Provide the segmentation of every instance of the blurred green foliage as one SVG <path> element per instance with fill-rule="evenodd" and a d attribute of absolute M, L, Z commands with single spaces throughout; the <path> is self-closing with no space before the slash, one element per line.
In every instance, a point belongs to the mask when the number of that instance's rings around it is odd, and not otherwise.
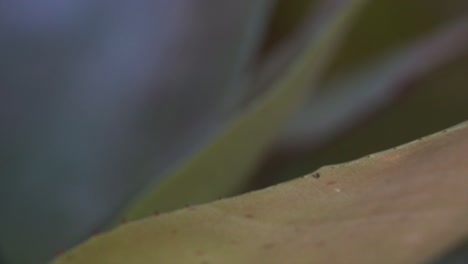
<path fill-rule="evenodd" d="M 435 132 L 468 119 L 468 53 L 447 66 L 417 81 L 403 84 L 406 90 L 394 104 L 381 111 L 369 114 L 365 119 L 355 123 L 352 128 L 344 130 L 336 137 L 322 145 L 308 149 L 291 155 L 274 152 L 275 148 L 264 158 L 264 162 L 259 165 L 250 185 L 244 190 L 251 190 L 300 176 L 326 164 L 333 164 L 350 160 L 392 147 Z M 404 46 L 407 41 L 416 39 L 420 36 L 430 32 L 439 25 L 460 16 L 468 16 L 468 1 L 460 0 L 448 0 L 444 1 L 432 0 L 375 0 L 370 2 L 359 16 L 349 35 L 339 51 L 330 68 L 324 76 L 324 80 L 332 79 L 341 73 L 349 72 L 378 55 L 384 54 L 397 48 Z M 198 175 L 204 172 L 211 174 L 204 178 L 194 178 L 189 181 L 177 182 L 176 186 L 171 189 L 171 195 L 178 198 L 166 203 L 172 205 L 164 209 L 172 209 L 180 206 L 181 201 L 186 203 L 205 201 L 212 199 L 214 195 L 219 196 L 231 194 L 235 188 L 229 188 L 251 175 L 250 169 L 255 167 L 258 158 L 264 147 L 245 159 L 249 159 L 247 170 L 239 166 L 232 170 L 230 175 L 239 174 L 239 179 L 229 178 L 222 183 L 224 187 L 201 195 L 201 200 L 191 200 L 192 196 L 187 195 L 190 189 L 197 186 L 204 185 L 205 190 L 210 188 L 210 177 L 215 177 L 226 169 L 222 164 L 223 159 L 230 158 L 234 159 L 241 154 L 243 146 L 248 145 L 250 140 L 256 137 L 249 137 L 250 130 L 246 128 L 242 131 L 243 145 L 239 145 L 235 142 L 227 142 L 231 151 L 232 156 L 220 156 L 213 158 L 213 162 L 218 162 L 217 167 L 211 165 L 209 161 L 205 161 L 205 166 L 210 166 L 210 170 L 199 169 L 192 172 Z M 297 27 L 308 13 L 310 7 L 314 7 L 318 1 L 300 0 L 295 1 L 279 0 L 276 8 L 276 12 L 269 26 L 268 34 L 265 38 L 258 60 L 261 66 L 263 61 L 281 43 L 295 34 Z M 164 129 L 167 127 L 164 122 L 171 123 L 174 119 L 182 125 L 173 130 L 167 128 L 166 134 L 173 140 L 160 140 L 164 143 L 175 143 L 193 146 L 189 149 L 203 149 L 204 143 L 209 142 L 207 138 L 219 132 L 221 125 L 213 125 L 202 140 L 191 142 L 179 141 L 180 137 L 179 133 L 184 133 L 189 137 L 196 138 L 194 133 L 186 128 L 188 122 L 198 123 L 198 119 L 188 115 L 182 115 L 187 119 L 173 118 L 178 108 L 177 103 L 170 103 L 166 100 L 160 100 L 175 109 L 170 111 L 155 111 L 163 116 L 158 120 Z M 135 167 L 150 178 L 153 167 L 153 160 L 169 167 L 172 156 L 177 157 L 177 161 L 186 160 L 191 160 L 200 153 L 184 152 L 184 156 L 173 154 L 166 157 L 165 148 L 157 148 L 162 154 L 157 160 L 144 156 L 152 151 L 142 153 L 130 143 L 128 147 L 119 140 L 127 138 L 123 137 L 116 141 L 139 155 L 129 155 L 131 159 L 137 161 Z M 180 102 L 179 98 L 184 98 L 184 105 L 193 103 L 192 108 L 197 109 L 203 106 L 209 116 L 214 113 L 216 114 L 206 100 L 201 103 L 195 101 L 185 93 L 170 95 L 174 102 Z M 250 51 L 243 54 L 241 65 L 247 64 L 255 49 L 255 39 L 260 36 L 254 36 L 251 43 L 245 47 Z M 234 75 L 243 77 L 233 82 L 238 85 L 247 83 L 242 66 L 238 66 Z M 193 69 L 188 69 L 186 73 L 191 73 L 196 80 L 200 77 L 205 78 L 210 84 L 215 78 L 210 74 L 194 74 Z M 200 70 L 204 73 L 206 69 L 198 66 L 202 53 L 194 52 L 196 59 L 191 60 L 193 68 Z M 121 170 L 116 170 L 130 183 L 140 186 L 139 182 L 130 177 L 129 172 L 125 173 Z M 87 224 L 83 230 L 88 230 L 92 226 L 103 222 L 103 218 L 110 218 L 106 212 L 106 216 L 96 219 Z M 221 98 L 225 98 L 225 91 L 217 89 L 218 83 L 209 87 Z M 217 61 L 211 65 L 213 69 L 223 71 L 217 63 L 226 61 L 219 56 L 213 56 Z M 224 101 L 213 99 L 213 105 L 225 107 L 232 98 L 228 98 L 224 106 Z M 261 133 L 268 128 L 265 123 L 261 129 L 252 124 L 253 133 Z M 183 83 L 180 87 L 197 94 L 196 90 Z M 108 199 L 116 207 L 107 209 L 116 212 L 118 205 L 116 200 Z M 56 245 L 43 244 L 49 254 Z M 133 131 L 134 119 L 129 116 L 129 131 Z M 18 239 L 18 244 L 23 244 L 20 237 L 12 231 L 9 235 Z M 235 87 L 226 85 L 225 89 L 237 94 Z M 146 143 L 151 142 L 142 140 L 140 143 L 143 149 L 149 148 Z M 149 140 L 154 133 L 146 131 L 148 134 L 143 133 Z M 238 20 L 242 21 L 242 7 L 238 14 Z M 234 109 L 235 114 L 243 113 L 243 109 Z M 237 58 L 237 53 L 227 53 L 232 58 Z M 74 221 L 85 222 L 76 217 L 69 217 Z M 102 182 L 101 190 L 107 190 L 107 185 Z M 116 115 L 115 122 L 120 123 L 120 115 Z M 211 31 L 207 36 L 214 37 L 218 36 Z M 186 107 L 187 113 L 193 113 L 191 107 Z M 73 242 L 76 237 L 83 237 L 83 233 L 74 235 Z M 142 159 L 146 159 L 145 166 L 141 169 Z M 156 182 L 148 179 L 145 186 Z M 259 29 L 252 31 L 253 36 L 262 30 Z M 65 226 L 66 222 L 56 219 L 57 222 Z M 226 31 L 222 32 L 228 36 L 236 36 Z M 136 133 L 134 139 L 140 139 L 141 134 Z M 143 122 L 142 129 L 151 126 Z M 75 152 L 67 148 L 71 153 L 71 160 L 74 156 Z M 116 196 L 120 192 L 111 191 L 109 193 Z M 163 175 L 161 167 L 156 176 Z M 91 129 L 96 124 L 102 122 L 91 122 Z M 215 31 L 217 23 L 210 23 Z M 179 65 L 175 63 L 174 69 L 180 70 Z M 147 96 L 142 96 L 143 102 L 147 102 Z M 238 99 L 244 97 L 245 88 Z M 199 46 L 193 45 L 194 50 L 198 51 Z M 129 154 L 124 147 L 122 153 Z M 252 14 L 253 20 L 260 19 Z M 81 116 L 81 112 L 77 110 L 77 116 Z M 258 2 L 265 5 L 268 1 Z M 225 38 L 218 38 L 229 43 Z M 14 247 L 15 252 L 22 252 Z M 154 72 L 148 71 L 150 77 Z M 221 177 L 216 179 L 220 181 L 224 181 Z M 23 210 L 29 214 L 33 211 Z M 143 118 L 145 122 L 151 118 Z M 56 139 L 51 135 L 53 143 Z M 43 251 L 38 245 L 38 251 Z M 96 145 L 90 144 L 91 149 Z M 202 25 L 199 29 L 206 29 Z M 109 139 L 105 135 L 102 139 Z M 95 210 L 103 214 L 102 210 Z M 46 224 L 51 224 L 46 221 L 42 221 Z M 69 227 L 60 227 L 64 230 Z M 106 129 L 113 130 L 103 125 Z M 74 132 L 79 130 L 69 129 Z M 246 7 L 250 3 L 246 1 Z M 229 63 L 225 63 L 226 69 Z M 286 119 L 285 116 L 278 119 Z M 275 123 L 275 127 L 281 125 Z M 40 150 L 38 155 L 42 157 Z M 190 176 L 190 170 L 186 173 Z M 125 95 L 121 97 L 128 99 Z M 27 227 L 34 229 L 31 225 Z M 58 232 L 53 235 L 62 234 Z M 60 106 L 61 101 L 57 100 Z M 98 166 L 103 165 L 97 162 Z M 6 228 L 10 232 L 12 229 Z M 200 16 L 204 18 L 209 16 Z M 85 152 L 84 156 L 88 157 Z"/>
<path fill-rule="evenodd" d="M 265 159 L 263 164 L 257 172 L 252 188 L 257 188 L 266 186 L 302 175 L 323 165 L 343 162 L 392 147 L 440 130 L 468 119 L 468 53 L 453 63 L 414 83 L 405 84 L 409 92 L 404 93 L 395 104 L 357 124 L 349 131 L 344 132 L 334 140 L 319 148 L 288 157 L 276 157 L 275 153 Z M 405 45 L 407 41 L 415 39 L 429 32 L 449 19 L 468 13 L 468 2 L 456 1 L 417 0 L 413 1 L 397 0 L 378 0 L 369 2 L 361 13 L 333 63 L 328 78 L 338 73 L 348 71 L 375 56 Z M 277 19 L 297 20 L 295 16 L 281 14 L 296 9 L 289 7 L 278 10 Z M 283 1 L 282 5 L 295 5 L 298 11 L 309 1 Z M 284 36 L 284 28 L 277 32 L 273 30 L 273 34 Z M 283 25 L 288 23 L 273 22 L 273 25 Z"/>

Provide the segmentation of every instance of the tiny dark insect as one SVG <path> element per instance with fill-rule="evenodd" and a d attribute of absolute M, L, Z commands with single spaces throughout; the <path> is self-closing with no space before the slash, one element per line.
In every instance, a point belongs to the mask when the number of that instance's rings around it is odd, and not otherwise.
<path fill-rule="evenodd" d="M 312 173 L 312 177 L 317 179 L 320 178 L 320 174 L 318 172 L 313 174 Z"/>

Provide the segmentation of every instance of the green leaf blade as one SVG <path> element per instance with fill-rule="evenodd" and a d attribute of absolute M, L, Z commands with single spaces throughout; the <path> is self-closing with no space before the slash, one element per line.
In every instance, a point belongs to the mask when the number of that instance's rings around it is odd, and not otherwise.
<path fill-rule="evenodd" d="M 429 261 L 443 253 L 468 235 L 468 194 L 465 189 L 468 184 L 468 164 L 465 157 L 468 152 L 468 122 L 453 128 L 399 147 L 343 164 L 325 167 L 306 177 L 248 194 L 133 222 L 122 226 L 111 232 L 92 239 L 85 244 L 63 255 L 55 263 L 220 263 L 370 263 L 419 263 Z"/>
<path fill-rule="evenodd" d="M 341 1 L 341 3 L 324 22 L 294 63 L 276 83 L 267 94 L 238 117 L 205 149 L 180 169 L 175 171 L 154 189 L 148 191 L 141 196 L 124 212 L 122 217 L 129 219 L 137 219 L 151 214 L 154 210 L 167 211 L 182 207 L 187 204 L 195 204 L 209 201 L 221 196 L 232 193 L 240 188 L 245 182 L 248 175 L 263 152 L 272 142 L 287 119 L 301 104 L 314 87 L 316 81 L 329 61 L 349 25 L 351 19 L 365 2 L 361 0 Z"/>

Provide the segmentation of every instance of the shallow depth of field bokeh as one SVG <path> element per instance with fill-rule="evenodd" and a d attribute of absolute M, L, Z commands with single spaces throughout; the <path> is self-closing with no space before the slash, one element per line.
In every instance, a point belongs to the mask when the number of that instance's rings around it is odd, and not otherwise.
<path fill-rule="evenodd" d="M 301 26 L 323 1 L 297 0 L 185 1 L 94 1 L 6 0 L 0 4 L 0 263 L 42 263 L 86 239 L 96 230 L 106 230 L 141 194 L 152 190 L 202 152 L 231 121 L 268 93 L 268 87 L 256 90 L 253 84 L 266 63 L 281 45 L 300 33 Z M 454 34 L 453 40 L 425 53 L 425 57 L 416 57 L 415 70 L 387 76 L 396 80 L 387 88 L 388 96 L 348 120 L 343 126 L 335 125 L 323 133 L 307 133 L 311 123 L 318 127 L 329 120 L 328 112 L 307 114 L 309 107 L 329 92 L 327 84 L 358 69 L 368 69 L 370 75 L 375 62 L 384 62 L 410 45 L 423 48 L 430 38 L 457 27 L 468 29 L 468 0 L 369 0 L 355 18 L 314 91 L 275 133 L 274 138 L 239 176 L 245 178 L 228 192 L 215 194 L 219 196 L 230 196 L 266 187 L 304 175 L 322 166 L 351 160 L 405 143 L 468 120 L 468 37 Z M 209 201 L 216 186 L 203 182 L 208 194 L 193 203 Z M 190 182 L 180 192 L 175 191 L 167 199 L 187 196 Z M 359 93 L 371 92 L 375 83 L 369 81 L 360 86 Z M 218 153 L 227 160 L 239 158 L 239 153 Z M 337 110 L 346 106 L 337 104 L 325 108 Z M 424 64 L 430 65 L 428 70 L 420 70 Z M 442 58 L 435 63 L 431 56 Z M 347 1 L 333 0 L 336 5 Z M 222 168 L 213 171 L 222 175 Z M 452 54 L 444 49 L 457 51 Z"/>

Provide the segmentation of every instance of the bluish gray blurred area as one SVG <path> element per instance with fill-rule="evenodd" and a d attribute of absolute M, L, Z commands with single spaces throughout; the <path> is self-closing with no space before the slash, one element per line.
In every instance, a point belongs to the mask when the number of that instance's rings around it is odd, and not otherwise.
<path fill-rule="evenodd" d="M 8 263 L 41 263 L 89 236 L 96 229 L 106 224 L 121 206 L 148 185 L 158 181 L 157 176 L 179 163 L 203 145 L 210 136 L 236 111 L 247 92 L 242 85 L 246 80 L 249 59 L 256 50 L 274 0 L 28 0 L 0 0 L 0 250 Z"/>

